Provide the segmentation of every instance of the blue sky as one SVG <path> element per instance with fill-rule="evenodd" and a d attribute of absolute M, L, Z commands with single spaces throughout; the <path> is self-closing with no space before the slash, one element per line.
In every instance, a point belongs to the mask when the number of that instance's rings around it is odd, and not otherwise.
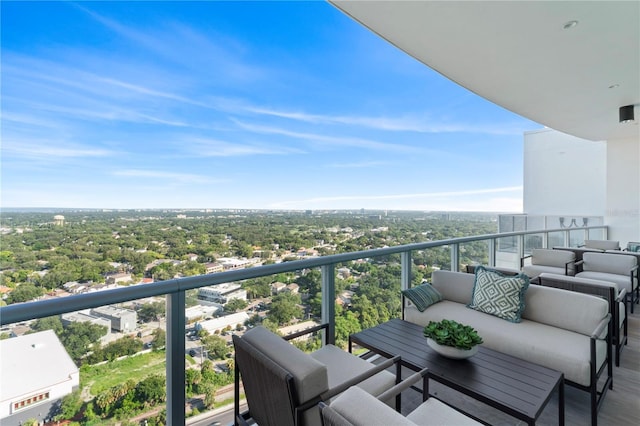
<path fill-rule="evenodd" d="M 452 82 L 403 53 L 325 2 L 2 2 L 2 153 L 2 207 L 156 208 L 365 209 L 505 211 L 522 211 L 522 133 L 542 127 L 496 106 Z"/>

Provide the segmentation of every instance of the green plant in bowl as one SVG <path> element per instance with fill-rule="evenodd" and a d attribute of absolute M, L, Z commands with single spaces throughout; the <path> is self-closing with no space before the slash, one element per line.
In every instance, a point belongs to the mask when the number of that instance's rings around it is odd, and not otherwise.
<path fill-rule="evenodd" d="M 431 321 L 428 325 L 424 327 L 424 333 L 425 337 L 430 338 L 440 345 L 445 346 L 449 346 L 464 350 L 470 350 L 475 346 L 483 343 L 482 338 L 478 335 L 477 331 L 468 325 L 464 325 L 452 320 L 445 319 L 439 322 Z"/>

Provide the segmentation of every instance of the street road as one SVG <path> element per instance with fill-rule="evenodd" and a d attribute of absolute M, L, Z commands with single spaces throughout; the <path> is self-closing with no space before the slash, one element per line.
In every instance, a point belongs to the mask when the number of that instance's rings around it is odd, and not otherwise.
<path fill-rule="evenodd" d="M 233 424 L 233 405 L 232 405 L 206 413 L 201 414 L 192 418 L 187 419 L 186 424 L 188 426 L 229 426 Z M 246 403 L 242 403 L 240 407 L 241 412 L 247 409 Z"/>

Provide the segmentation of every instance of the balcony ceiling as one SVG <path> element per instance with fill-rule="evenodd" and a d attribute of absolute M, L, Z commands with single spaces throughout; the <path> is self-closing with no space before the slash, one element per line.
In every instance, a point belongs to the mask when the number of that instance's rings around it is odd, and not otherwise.
<path fill-rule="evenodd" d="M 601 140 L 639 137 L 640 93 L 640 1 L 414 1 L 352 1 L 330 0 L 340 10 L 421 62 L 469 90 L 517 114 L 554 129 L 586 139 Z M 619 106 L 635 104 L 635 123 L 619 124 Z M 565 24 L 577 20 L 576 25 L 565 30 Z"/>

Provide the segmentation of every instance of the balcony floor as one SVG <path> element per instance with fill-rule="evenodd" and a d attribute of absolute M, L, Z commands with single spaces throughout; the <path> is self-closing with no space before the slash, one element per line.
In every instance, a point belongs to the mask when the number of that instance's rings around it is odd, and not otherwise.
<path fill-rule="evenodd" d="M 628 345 L 622 350 L 620 366 L 613 369 L 613 389 L 608 391 L 598 416 L 599 425 L 634 426 L 638 424 L 638 414 L 640 410 L 640 307 L 636 304 L 635 313 L 629 315 L 629 334 Z M 527 424 L 483 404 L 444 387 L 436 383 L 431 383 L 431 393 L 449 404 L 468 412 L 477 414 L 479 418 L 493 425 L 523 425 Z M 581 426 L 590 424 L 590 410 L 589 393 L 570 386 L 565 386 L 565 425 L 570 426 Z M 557 393 L 551 399 L 538 420 L 537 425 L 558 425 L 558 419 Z M 404 391 L 402 411 L 407 413 L 414 409 L 421 401 L 421 395 L 414 391 Z"/>

